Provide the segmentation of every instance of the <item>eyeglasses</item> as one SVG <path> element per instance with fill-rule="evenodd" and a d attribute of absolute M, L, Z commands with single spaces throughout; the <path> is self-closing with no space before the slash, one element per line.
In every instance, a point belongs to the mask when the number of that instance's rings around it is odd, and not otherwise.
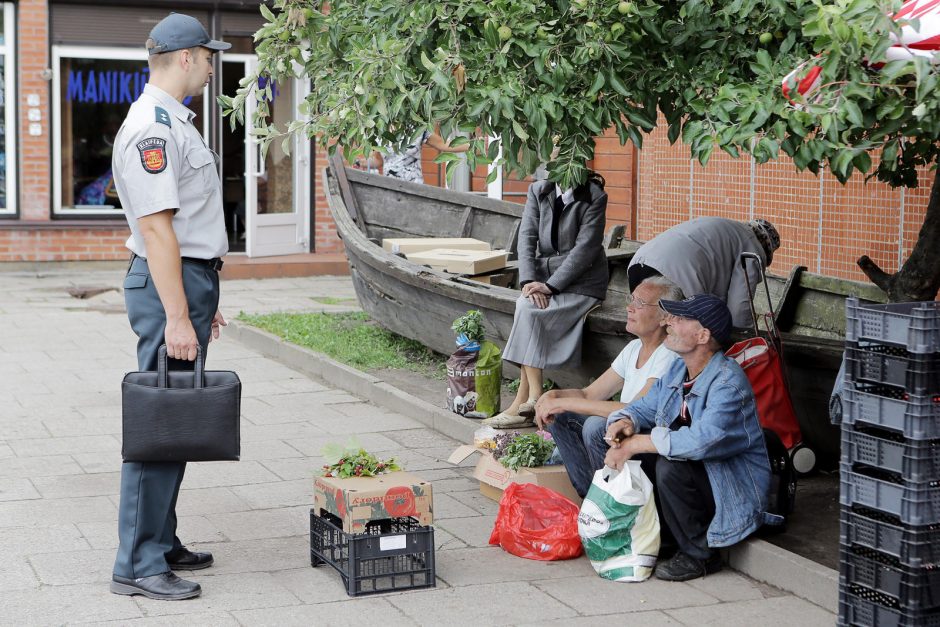
<path fill-rule="evenodd" d="M 632 307 L 637 309 L 649 307 L 654 307 L 658 306 L 658 301 L 654 302 L 647 302 L 638 297 L 632 295 L 628 295 L 626 299 L 627 307 Z"/>

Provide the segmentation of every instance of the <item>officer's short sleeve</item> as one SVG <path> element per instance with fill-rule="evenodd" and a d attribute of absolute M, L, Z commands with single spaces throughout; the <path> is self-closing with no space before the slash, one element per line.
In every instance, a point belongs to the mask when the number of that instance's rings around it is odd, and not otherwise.
<path fill-rule="evenodd" d="M 153 123 L 128 135 L 121 155 L 120 172 L 127 198 L 125 210 L 139 218 L 165 210 L 179 208 L 178 178 L 180 151 L 169 127 L 159 123 Z"/>

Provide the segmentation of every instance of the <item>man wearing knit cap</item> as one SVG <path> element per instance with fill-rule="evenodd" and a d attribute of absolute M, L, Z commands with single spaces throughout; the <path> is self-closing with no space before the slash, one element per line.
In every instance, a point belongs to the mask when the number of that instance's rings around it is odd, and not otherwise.
<path fill-rule="evenodd" d="M 765 523 L 782 522 L 766 511 L 771 470 L 751 386 L 740 366 L 721 351 L 732 331 L 731 314 L 722 299 L 710 294 L 699 294 L 683 301 L 660 300 L 660 307 L 666 312 L 667 336 L 664 345 L 680 356 L 645 396 L 608 416 L 607 438 L 611 445 L 604 464 L 621 470 L 626 460 L 637 457 L 655 485 L 664 541 L 673 538 L 678 551 L 669 559 L 660 559 L 654 576 L 668 581 L 684 581 L 721 570 L 718 548 L 734 545 Z"/>
<path fill-rule="evenodd" d="M 701 217 L 681 223 L 663 232 L 641 246 L 630 262 L 628 273 L 631 290 L 649 276 L 662 275 L 680 287 L 685 294 L 713 294 L 724 300 L 731 311 L 733 326 L 742 328 L 751 326 L 751 314 L 750 303 L 759 280 L 759 271 L 752 262 L 745 270 L 740 261 L 741 252 L 758 253 L 766 267 L 772 263 L 774 251 L 780 247 L 780 236 L 772 224 L 762 219 L 744 222 L 718 217 Z M 750 290 L 746 278 L 750 281 Z"/>

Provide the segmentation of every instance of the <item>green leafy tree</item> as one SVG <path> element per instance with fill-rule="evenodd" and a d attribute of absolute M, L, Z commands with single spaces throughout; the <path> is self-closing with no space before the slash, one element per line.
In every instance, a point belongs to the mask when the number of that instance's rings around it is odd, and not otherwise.
<path fill-rule="evenodd" d="M 843 183 L 854 175 L 875 177 L 893 186 L 916 186 L 918 167 L 935 164 L 940 148 L 940 100 L 937 96 L 938 68 L 924 57 L 878 64 L 902 27 L 891 18 L 900 0 L 696 0 L 660 2 L 649 0 L 337 0 L 333 2 L 274 0 L 273 9 L 261 6 L 268 22 L 256 35 L 260 74 L 277 79 L 301 75 L 312 79 L 312 92 L 301 109 L 302 118 L 279 130 L 266 124 L 270 84 L 257 90 L 257 77 L 247 77 L 237 95 L 221 99 L 234 123 L 242 118 L 247 97 L 257 100 L 258 137 L 267 142 L 299 131 L 335 149 L 337 140 L 349 157 L 379 148 L 396 149 L 411 143 L 424 130 L 439 128 L 443 136 L 467 132 L 453 144 L 470 143 L 469 166 L 495 162 L 524 176 L 546 161 L 551 177 L 565 187 L 583 181 L 594 150 L 594 136 L 614 126 L 621 141 L 642 146 L 644 135 L 665 122 L 669 140 L 687 143 L 692 156 L 705 165 L 716 147 L 735 157 L 749 152 L 759 164 L 786 153 L 799 169 L 828 170 Z M 935 179 L 925 222 L 911 256 L 897 274 L 886 274 L 865 256 L 858 261 L 866 275 L 894 300 L 932 300 L 940 287 L 940 186 Z M 791 103 L 782 95 L 781 79 L 802 63 L 812 60 L 822 67 L 821 88 L 806 99 Z M 457 159 L 455 154 L 441 153 L 439 163 Z"/>

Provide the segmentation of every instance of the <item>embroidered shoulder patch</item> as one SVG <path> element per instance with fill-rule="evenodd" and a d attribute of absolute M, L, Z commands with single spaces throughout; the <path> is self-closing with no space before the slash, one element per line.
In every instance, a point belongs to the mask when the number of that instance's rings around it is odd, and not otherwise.
<path fill-rule="evenodd" d="M 167 164 L 165 146 L 166 140 L 155 137 L 150 137 L 141 141 L 136 144 L 144 170 L 149 173 L 156 174 L 165 170 Z"/>
<path fill-rule="evenodd" d="M 155 110 L 155 122 L 163 124 L 167 126 L 167 127 L 171 127 L 171 120 L 170 116 L 166 110 L 156 105 Z"/>

